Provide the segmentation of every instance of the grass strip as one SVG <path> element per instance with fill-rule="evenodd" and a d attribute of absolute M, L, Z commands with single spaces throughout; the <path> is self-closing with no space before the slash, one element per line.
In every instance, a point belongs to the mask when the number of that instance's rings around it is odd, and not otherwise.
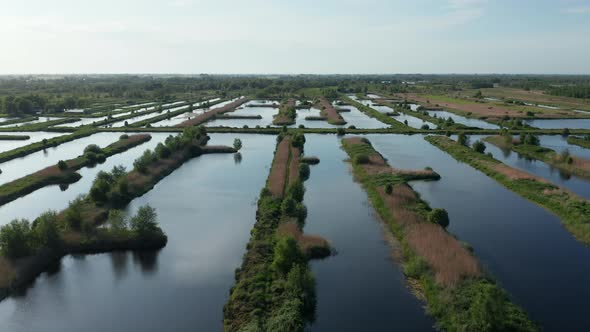
<path fill-rule="evenodd" d="M 557 215 L 567 230 L 586 245 L 590 245 L 590 202 L 541 178 L 508 166 L 488 155 L 481 154 L 444 136 L 427 136 L 426 140 L 435 146 L 449 154 L 458 161 L 463 162 L 482 172 L 512 191 Z"/>
<path fill-rule="evenodd" d="M 342 140 L 342 145 L 352 161 L 352 172 L 366 191 L 373 206 L 400 244 L 401 262 L 406 276 L 416 295 L 427 302 L 427 312 L 435 318 L 440 329 L 450 331 L 533 331 L 537 328 L 520 308 L 511 302 L 509 296 L 488 276 L 483 273 L 475 256 L 454 237 L 444 229 L 448 223 L 446 211 L 438 209 L 432 210 L 406 182 L 413 180 L 435 180 L 440 177 L 430 169 L 411 171 L 400 170 L 391 168 L 380 154 L 375 151 L 368 140 L 355 137 Z"/>

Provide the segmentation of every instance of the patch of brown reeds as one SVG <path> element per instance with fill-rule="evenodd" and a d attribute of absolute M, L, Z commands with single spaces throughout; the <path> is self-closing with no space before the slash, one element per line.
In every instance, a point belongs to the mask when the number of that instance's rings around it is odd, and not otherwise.
<path fill-rule="evenodd" d="M 425 221 L 423 216 L 408 207 L 417 203 L 418 197 L 411 187 L 406 184 L 400 184 L 393 186 L 392 194 L 388 195 L 382 187 L 376 189 L 391 213 L 395 222 L 404 228 L 405 240 L 418 256 L 423 257 L 434 273 L 436 281 L 445 286 L 454 286 L 464 277 L 480 276 L 481 272 L 476 259 L 469 251 L 462 246 L 460 242 L 438 225 Z"/>
<path fill-rule="evenodd" d="M 275 155 L 267 183 L 267 187 L 271 193 L 275 197 L 282 197 L 285 186 L 286 180 L 287 170 L 290 152 L 290 139 L 286 136 L 278 145 L 276 150 Z"/>
<path fill-rule="evenodd" d="M 489 162 L 491 163 L 487 163 L 487 166 L 491 168 L 495 171 L 513 180 L 532 180 L 544 183 L 549 183 L 544 179 L 536 176 L 524 171 L 517 169 L 511 167 L 505 164 L 501 163 L 493 163 Z"/>
<path fill-rule="evenodd" d="M 581 158 L 576 156 L 572 156 L 573 162 L 572 161 L 572 166 L 577 168 L 585 170 L 590 171 L 590 160 Z"/>
<path fill-rule="evenodd" d="M 295 221 L 290 221 L 288 222 L 284 222 L 280 224 L 277 230 L 278 234 L 292 236 L 298 243 L 302 251 L 307 254 L 318 248 L 330 248 L 329 242 L 324 238 L 318 235 L 303 234 L 300 228 Z"/>
<path fill-rule="evenodd" d="M 436 281 L 440 284 L 450 287 L 457 285 L 460 280 L 466 277 L 476 277 L 481 275 L 480 267 L 475 257 L 456 239 L 447 232 L 441 227 L 435 224 L 427 222 L 418 223 L 406 228 L 406 234 L 405 238 L 409 246 L 415 251 L 417 255 L 425 259 L 433 271 Z"/>
<path fill-rule="evenodd" d="M 219 114 L 221 114 L 235 110 L 236 108 L 245 103 L 250 99 L 248 98 L 242 98 L 221 107 L 218 107 L 206 112 L 204 112 L 193 118 L 185 121 L 175 126 L 178 127 L 186 127 L 198 125 L 207 121 Z"/>
<path fill-rule="evenodd" d="M 324 98 L 320 98 L 320 104 L 321 114 L 327 117 L 328 121 L 329 122 L 333 124 L 339 125 L 346 124 L 346 122 L 342 117 L 340 114 L 332 105 L 328 100 Z"/>
<path fill-rule="evenodd" d="M 299 165 L 301 157 L 301 153 L 300 149 L 295 147 L 291 147 L 291 158 L 289 168 L 289 182 L 287 183 L 291 184 L 295 183 L 299 178 Z"/>

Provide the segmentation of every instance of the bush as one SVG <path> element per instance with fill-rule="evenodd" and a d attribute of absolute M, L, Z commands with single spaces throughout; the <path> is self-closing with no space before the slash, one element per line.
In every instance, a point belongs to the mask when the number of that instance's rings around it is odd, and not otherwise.
<path fill-rule="evenodd" d="M 352 125 L 351 125 L 347 128 L 350 129 L 356 129 L 356 126 Z"/>
<path fill-rule="evenodd" d="M 57 213 L 54 211 L 46 211 L 34 220 L 32 228 L 35 245 L 37 247 L 56 248 L 61 244 L 61 240 L 57 224 Z"/>
<path fill-rule="evenodd" d="M 353 162 L 356 164 L 368 164 L 370 161 L 369 156 L 365 154 L 357 154 L 354 158 Z"/>
<path fill-rule="evenodd" d="M 129 135 L 125 134 L 123 134 L 120 136 L 120 140 L 124 140 L 129 138 Z"/>
<path fill-rule="evenodd" d="M 428 216 L 428 221 L 439 225 L 444 228 L 448 227 L 449 223 L 449 219 L 447 211 L 444 209 L 436 208 L 431 211 Z"/>
<path fill-rule="evenodd" d="M 238 151 L 242 148 L 242 142 L 239 138 L 235 138 L 233 144 L 234 149 Z"/>
<path fill-rule="evenodd" d="M 430 128 L 428 124 L 423 124 L 421 127 L 422 130 L 429 130 Z"/>
<path fill-rule="evenodd" d="M 562 135 L 565 136 L 569 136 L 570 134 L 570 129 L 568 128 L 564 128 L 562 131 Z"/>
<path fill-rule="evenodd" d="M 524 139 L 524 144 L 538 146 L 540 145 L 540 141 L 538 137 L 534 135 L 530 134 L 527 134 Z"/>
<path fill-rule="evenodd" d="M 295 239 L 291 236 L 286 236 L 280 238 L 277 242 L 274 249 L 274 254 L 273 261 L 271 265 L 274 271 L 284 275 L 288 273 L 295 264 L 298 264 L 304 261 L 303 256 L 301 252 Z"/>
<path fill-rule="evenodd" d="M 482 154 L 484 153 L 486 149 L 486 145 L 482 142 L 479 140 L 475 142 L 474 142 L 472 146 L 475 151 Z"/>
<path fill-rule="evenodd" d="M 158 159 L 163 159 L 168 158 L 171 154 L 171 150 L 166 146 L 163 143 L 159 142 L 155 149 L 155 153 Z"/>
<path fill-rule="evenodd" d="M 393 187 L 392 184 L 388 183 L 385 187 L 385 193 L 389 195 L 391 195 L 393 191 Z"/>
<path fill-rule="evenodd" d="M 420 278 L 428 269 L 428 265 L 424 259 L 418 256 L 413 256 L 404 266 L 404 273 L 407 277 L 412 278 Z"/>
<path fill-rule="evenodd" d="M 303 185 L 302 181 L 298 180 L 288 186 L 286 192 L 286 196 L 292 197 L 292 198 L 298 202 L 304 201 L 303 200 L 304 195 L 305 191 L 305 187 Z"/>
<path fill-rule="evenodd" d="M 71 229 L 76 230 L 80 230 L 82 225 L 82 212 L 83 196 L 79 196 L 74 200 L 70 202 L 68 207 L 64 213 L 64 219 L 67 225 Z"/>
<path fill-rule="evenodd" d="M 340 127 L 338 128 L 337 129 L 337 134 L 338 136 L 342 136 L 346 134 L 346 132 L 344 128 Z"/>
<path fill-rule="evenodd" d="M 134 165 L 134 169 L 140 172 L 145 174 L 147 172 L 147 168 L 149 165 L 157 160 L 157 155 L 149 149 L 145 150 L 147 151 L 144 151 L 143 155 L 135 160 L 133 164 Z"/>
<path fill-rule="evenodd" d="M 32 251 L 30 238 L 31 232 L 30 224 L 28 220 L 24 219 L 20 220 L 16 219 L 9 223 L 0 227 L 0 252 L 4 256 L 10 258 L 18 258 L 30 255 Z"/>
<path fill-rule="evenodd" d="M 68 167 L 68 166 L 66 162 L 62 160 L 59 160 L 57 165 L 60 170 L 63 171 L 69 168 Z"/>
<path fill-rule="evenodd" d="M 297 201 L 290 196 L 284 198 L 281 204 L 281 212 L 285 215 L 290 216 L 294 216 L 296 207 Z"/>
<path fill-rule="evenodd" d="M 94 144 L 89 144 L 84 150 L 84 154 L 89 153 L 87 152 L 92 152 L 96 154 L 98 154 L 102 152 L 102 150 L 98 145 Z"/>
<path fill-rule="evenodd" d="M 309 165 L 305 163 L 301 163 L 299 166 L 299 177 L 304 181 L 308 179 L 310 175 L 310 169 Z"/>
<path fill-rule="evenodd" d="M 457 142 L 460 144 L 464 146 L 468 146 L 468 137 L 463 133 L 461 133 L 458 135 Z"/>
<path fill-rule="evenodd" d="M 303 148 L 306 141 L 306 139 L 303 133 L 298 132 L 293 135 L 292 134 L 291 145 L 294 147 L 298 148 L 303 151 Z"/>
<path fill-rule="evenodd" d="M 126 231 L 128 228 L 128 221 L 126 220 L 124 212 L 120 210 L 119 210 L 114 209 L 109 211 L 108 219 L 107 222 L 111 230 L 118 233 Z"/>

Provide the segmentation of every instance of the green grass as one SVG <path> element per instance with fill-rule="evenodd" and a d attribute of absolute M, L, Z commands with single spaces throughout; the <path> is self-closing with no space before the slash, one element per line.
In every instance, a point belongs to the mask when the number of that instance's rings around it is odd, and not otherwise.
<path fill-rule="evenodd" d="M 567 173 L 590 179 L 590 170 L 588 170 L 578 167 L 563 160 L 556 151 L 545 147 L 526 144 L 511 144 L 502 140 L 497 136 L 483 139 L 501 148 L 507 149 L 511 149 L 519 154 L 528 158 L 538 160 L 548 164 Z"/>
<path fill-rule="evenodd" d="M 567 139 L 567 143 L 590 149 L 590 139 L 587 139 L 583 137 L 569 136 Z"/>
<path fill-rule="evenodd" d="M 84 130 L 80 130 L 68 135 L 59 136 L 47 140 L 46 143 L 40 142 L 32 143 L 22 147 L 0 153 L 0 163 L 8 161 L 17 158 L 25 156 L 30 154 L 50 147 L 54 147 L 67 142 L 71 141 L 94 134 L 97 131 L 91 130 L 86 129 Z"/>
<path fill-rule="evenodd" d="M 40 131 L 48 129 L 50 127 L 62 124 L 71 123 L 79 121 L 79 118 L 61 118 L 59 119 L 29 124 L 24 124 L 21 126 L 4 127 L 0 127 L 0 131 L 4 132 L 21 131 Z"/>
<path fill-rule="evenodd" d="M 534 331 L 538 329 L 520 308 L 511 302 L 507 293 L 488 277 L 463 279 L 456 287 L 444 287 L 436 282 L 432 272 L 424 259 L 416 255 L 404 239 L 404 230 L 395 219 L 390 210 L 385 204 L 376 187 L 390 183 L 405 183 L 416 178 L 411 177 L 405 178 L 367 174 L 361 165 L 352 163 L 353 174 L 360 182 L 367 193 L 371 203 L 380 216 L 387 224 L 400 243 L 402 255 L 402 266 L 407 277 L 414 286 L 415 291 L 421 294 L 427 302 L 426 311 L 436 319 L 438 328 L 449 331 Z M 370 145 L 351 145 L 343 141 L 343 147 L 352 161 L 357 155 L 377 153 Z M 424 216 L 428 214 L 430 208 L 427 203 L 420 199 L 409 207 Z"/>
<path fill-rule="evenodd" d="M 69 184 L 77 181 L 82 177 L 76 171 L 85 166 L 95 163 L 83 155 L 79 157 L 65 161 L 68 165 L 68 168 L 62 171 L 55 165 L 25 176 L 10 182 L 0 185 L 0 205 L 3 205 L 18 198 L 49 185 L 64 184 Z M 127 139 L 122 139 L 109 145 L 102 150 L 101 155 L 105 159 L 111 156 L 125 151 L 131 148 L 150 140 L 152 136 L 146 135 L 134 136 Z"/>
<path fill-rule="evenodd" d="M 0 140 L 26 140 L 30 139 L 30 136 L 28 135 L 0 135 Z"/>
<path fill-rule="evenodd" d="M 447 137 L 439 136 L 429 136 L 424 138 L 433 145 L 446 152 L 459 161 L 463 162 L 482 172 L 512 191 L 556 214 L 560 219 L 565 228 L 579 240 L 587 245 L 590 245 L 590 202 L 574 194 L 567 191 L 556 191 L 558 188 L 555 184 L 541 182 L 528 179 L 522 179 L 514 180 L 494 170 L 490 164 L 503 164 L 492 157 L 482 154 L 476 152 L 455 142 Z M 547 194 L 546 191 L 554 191 L 552 194 Z"/>
<path fill-rule="evenodd" d="M 348 103 L 354 106 L 361 111 L 366 114 L 370 117 L 374 118 L 381 122 L 389 125 L 393 128 L 408 131 L 413 131 L 413 128 L 407 126 L 403 123 L 396 120 L 395 119 L 372 108 L 347 97 L 347 96 L 342 95 L 341 98 L 344 102 Z"/>

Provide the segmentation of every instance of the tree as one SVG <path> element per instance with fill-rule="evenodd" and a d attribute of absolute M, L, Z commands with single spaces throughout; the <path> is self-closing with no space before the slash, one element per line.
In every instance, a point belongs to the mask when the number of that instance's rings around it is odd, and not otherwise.
<path fill-rule="evenodd" d="M 234 149 L 238 151 L 242 148 L 242 142 L 239 138 L 235 138 L 233 144 Z"/>
<path fill-rule="evenodd" d="M 29 221 L 25 219 L 20 220 L 16 219 L 10 222 L 10 223 L 0 227 L 0 252 L 4 256 L 10 258 L 17 258 L 29 255 L 32 251 L 30 237 L 31 230 Z"/>
<path fill-rule="evenodd" d="M 486 148 L 485 144 L 479 140 L 475 141 L 472 146 L 475 151 L 479 153 L 484 153 Z"/>
<path fill-rule="evenodd" d="M 428 216 L 428 221 L 439 225 L 444 228 L 448 227 L 449 223 L 449 219 L 447 211 L 444 209 L 436 208 L 431 211 Z"/>
<path fill-rule="evenodd" d="M 132 217 L 130 221 L 131 229 L 137 233 L 141 236 L 147 236 L 159 230 L 157 222 L 157 214 L 154 208 L 148 204 L 139 208 L 135 216 Z"/>
<path fill-rule="evenodd" d="M 296 201 L 300 202 L 304 199 L 303 198 L 305 192 L 305 188 L 301 180 L 298 180 L 293 183 L 288 185 L 286 192 L 287 196 L 289 196 L 296 200 Z"/>
<path fill-rule="evenodd" d="M 391 183 L 388 183 L 385 187 L 385 193 L 389 195 L 391 195 L 393 191 L 393 187 Z"/>
<path fill-rule="evenodd" d="M 60 170 L 63 171 L 69 168 L 68 167 L 68 166 L 66 162 L 62 160 L 59 160 L 57 165 Z"/>
<path fill-rule="evenodd" d="M 530 134 L 527 134 L 524 139 L 524 144 L 531 145 L 539 146 L 540 145 L 540 141 L 538 137 L 534 135 Z"/>
<path fill-rule="evenodd" d="M 155 152 L 156 154 L 159 159 L 163 159 L 168 158 L 171 154 L 171 150 L 166 146 L 160 142 L 157 146 L 156 145 Z"/>
<path fill-rule="evenodd" d="M 64 218 L 68 227 L 75 230 L 80 230 L 82 223 L 82 206 L 84 198 L 82 195 L 70 202 L 68 207 L 64 213 Z"/>
<path fill-rule="evenodd" d="M 108 223 L 110 227 L 111 230 L 118 233 L 125 231 L 128 229 L 128 223 L 125 217 L 125 215 L 123 211 L 114 209 L 109 211 L 108 219 Z"/>
<path fill-rule="evenodd" d="M 60 245 L 61 241 L 57 224 L 57 212 L 49 210 L 40 215 L 39 217 L 34 220 L 32 229 L 34 237 L 35 245 L 37 247 L 57 248 Z"/>
<path fill-rule="evenodd" d="M 460 133 L 457 139 L 458 143 L 464 146 L 468 146 L 468 138 L 464 133 Z"/>
<path fill-rule="evenodd" d="M 102 150 L 98 145 L 94 144 L 91 144 L 85 147 L 87 148 L 84 149 L 84 153 L 93 152 L 97 154 L 98 154 L 102 152 Z"/>
<path fill-rule="evenodd" d="M 308 164 L 306 163 L 301 163 L 299 166 L 299 177 L 304 181 L 308 179 L 310 175 L 310 168 Z"/>

